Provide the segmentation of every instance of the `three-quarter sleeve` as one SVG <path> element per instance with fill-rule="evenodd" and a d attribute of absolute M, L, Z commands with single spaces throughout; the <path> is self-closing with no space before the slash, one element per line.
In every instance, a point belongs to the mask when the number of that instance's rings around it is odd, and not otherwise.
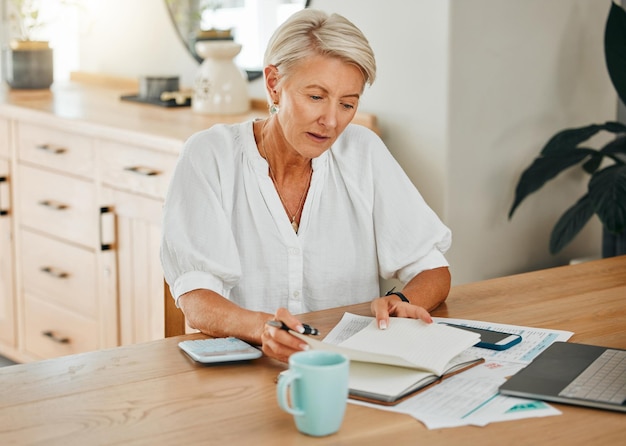
<path fill-rule="evenodd" d="M 236 283 L 242 273 L 237 254 L 237 250 L 228 219 L 223 207 L 220 175 L 229 175 L 228 169 L 219 170 L 218 165 L 227 165 L 217 162 L 215 146 L 232 144 L 217 129 L 192 136 L 185 144 L 173 174 L 163 210 L 163 221 L 161 257 L 165 278 L 170 287 L 175 298 L 186 292 L 200 288 L 211 289 L 222 294 Z"/>

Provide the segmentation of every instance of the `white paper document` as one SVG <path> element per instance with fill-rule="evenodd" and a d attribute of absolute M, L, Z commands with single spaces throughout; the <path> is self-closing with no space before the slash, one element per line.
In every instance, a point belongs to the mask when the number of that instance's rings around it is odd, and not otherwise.
<path fill-rule="evenodd" d="M 497 359 L 497 361 L 510 361 L 527 365 L 540 353 L 555 341 L 566 341 L 574 334 L 571 332 L 510 325 L 469 320 L 436 317 L 432 319 L 436 322 L 445 322 L 453 324 L 463 325 L 490 330 L 501 331 L 513 334 L 518 334 L 522 336 L 522 342 L 506 350 L 498 351 L 475 347 L 470 348 L 471 353 L 476 353 L 483 357 L 486 361 L 490 359 Z"/>
<path fill-rule="evenodd" d="M 501 324 L 479 321 L 444 318 L 433 318 L 435 322 L 446 322 L 508 332 L 521 335 L 523 341 L 507 350 L 499 351 L 471 347 L 464 352 L 469 357 L 481 356 L 485 359 L 484 363 L 462 373 L 455 375 L 432 387 L 394 406 L 386 406 L 351 400 L 349 402 L 378 409 L 408 414 L 421 421 L 430 429 L 468 425 L 484 426 L 492 422 L 544 416 L 557 415 L 562 413 L 545 402 L 503 396 L 498 394 L 498 388 L 505 380 L 529 363 L 541 352 L 554 342 L 568 340 L 573 332 Z M 325 338 L 323 342 L 335 344 L 340 343 L 364 328 L 371 322 L 372 318 L 346 313 L 343 318 Z"/>

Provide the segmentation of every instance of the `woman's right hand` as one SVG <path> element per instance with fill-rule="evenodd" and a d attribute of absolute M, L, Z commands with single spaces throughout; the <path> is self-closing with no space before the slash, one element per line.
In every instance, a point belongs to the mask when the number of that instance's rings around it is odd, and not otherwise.
<path fill-rule="evenodd" d="M 265 355 L 286 363 L 291 355 L 296 352 L 306 350 L 309 348 L 307 344 L 291 334 L 286 330 L 270 325 L 266 323 L 261 337 L 262 345 L 262 350 Z M 302 323 L 285 308 L 279 308 L 274 315 L 274 320 L 283 323 L 291 329 L 300 333 L 304 331 Z"/>

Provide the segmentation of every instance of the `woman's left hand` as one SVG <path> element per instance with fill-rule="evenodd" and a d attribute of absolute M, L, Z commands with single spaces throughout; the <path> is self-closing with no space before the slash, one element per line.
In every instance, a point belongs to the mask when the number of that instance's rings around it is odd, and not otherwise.
<path fill-rule="evenodd" d="M 376 317 L 378 327 L 385 330 L 389 325 L 389 320 L 390 316 L 410 318 L 419 319 L 427 323 L 432 323 L 433 321 L 429 313 L 425 308 L 400 300 L 398 296 L 394 295 L 390 295 L 374 299 L 371 304 L 371 311 Z"/>
<path fill-rule="evenodd" d="M 451 278 L 448 267 L 440 267 L 420 272 L 404 285 L 402 292 L 410 302 L 404 302 L 398 295 L 390 294 L 374 299 L 371 304 L 371 312 L 376 318 L 379 329 L 386 329 L 389 325 L 389 316 L 419 319 L 427 323 L 433 322 L 428 310 L 433 310 L 445 301 L 450 289 Z"/>

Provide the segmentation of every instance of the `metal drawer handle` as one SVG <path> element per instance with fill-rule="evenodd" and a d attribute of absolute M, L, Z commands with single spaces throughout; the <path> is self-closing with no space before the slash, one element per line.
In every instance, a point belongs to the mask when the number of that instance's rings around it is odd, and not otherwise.
<path fill-rule="evenodd" d="M 69 206 L 63 203 L 53 200 L 42 200 L 37 203 L 39 204 L 46 207 L 56 210 L 63 210 L 68 208 Z"/>
<path fill-rule="evenodd" d="M 130 167 L 125 167 L 124 170 L 145 176 L 155 176 L 160 174 L 161 172 L 157 170 L 155 170 L 149 167 L 141 166 L 132 166 Z"/>
<path fill-rule="evenodd" d="M 68 273 L 57 268 L 48 266 L 45 266 L 40 268 L 40 272 L 41 271 L 59 279 L 63 279 L 69 277 L 69 273 Z"/>
<path fill-rule="evenodd" d="M 8 215 L 9 213 L 9 209 L 6 209 L 2 208 L 2 192 L 0 189 L 0 216 Z M 8 184 L 8 177 L 4 176 L 0 176 L 0 185 L 6 183 Z"/>
<path fill-rule="evenodd" d="M 70 343 L 70 339 L 66 337 L 59 337 L 56 335 L 51 331 L 44 331 L 43 330 L 42 335 L 47 337 L 54 341 L 55 342 L 62 344 L 66 344 Z"/>
<path fill-rule="evenodd" d="M 107 251 L 113 249 L 115 242 L 115 215 L 113 207 L 109 206 L 104 206 L 100 208 L 100 219 L 99 223 L 100 241 L 101 251 Z"/>
<path fill-rule="evenodd" d="M 53 154 L 62 154 L 67 151 L 67 149 L 63 147 L 50 145 L 51 144 L 37 144 L 36 148 L 47 152 Z"/>

